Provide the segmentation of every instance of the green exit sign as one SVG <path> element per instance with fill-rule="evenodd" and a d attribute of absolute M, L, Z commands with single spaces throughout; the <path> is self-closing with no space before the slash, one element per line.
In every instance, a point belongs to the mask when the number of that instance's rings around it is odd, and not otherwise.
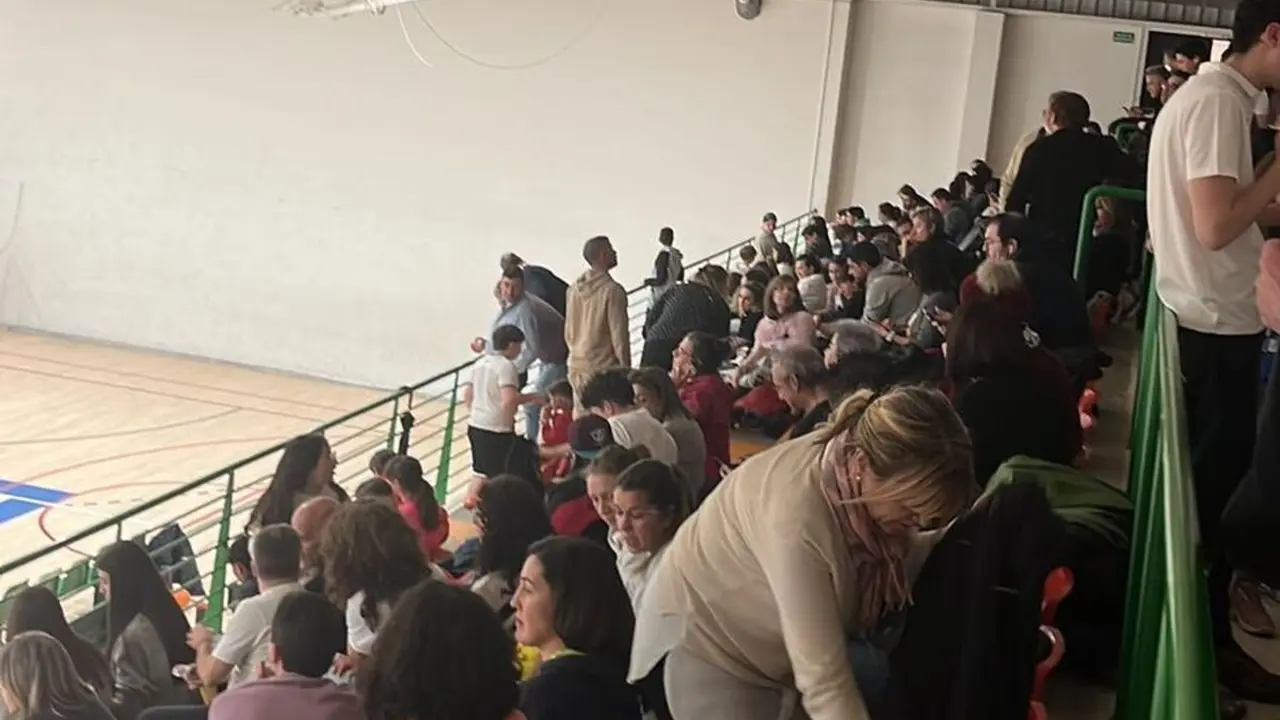
<path fill-rule="evenodd" d="M 1130 44 L 1134 43 L 1136 38 L 1135 33 L 1126 31 L 1115 31 L 1113 34 L 1113 42 L 1117 43 Z"/>

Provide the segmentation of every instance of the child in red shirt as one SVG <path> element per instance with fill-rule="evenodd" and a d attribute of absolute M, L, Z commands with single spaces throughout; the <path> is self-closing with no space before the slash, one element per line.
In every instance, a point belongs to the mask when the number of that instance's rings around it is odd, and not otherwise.
<path fill-rule="evenodd" d="M 406 456 L 397 456 L 386 465 L 384 477 L 391 487 L 398 511 L 417 537 L 421 549 L 427 560 L 434 563 L 449 558 L 449 553 L 442 547 L 449 535 L 450 525 L 448 513 L 436 500 L 433 487 L 424 479 L 421 463 L 415 458 Z"/>
<path fill-rule="evenodd" d="M 573 455 L 569 443 L 569 428 L 572 423 L 573 393 L 571 386 L 567 381 L 560 381 L 548 389 L 548 405 L 542 410 L 539 434 L 539 451 L 541 476 L 545 484 L 552 484 L 568 476 L 573 466 Z"/>

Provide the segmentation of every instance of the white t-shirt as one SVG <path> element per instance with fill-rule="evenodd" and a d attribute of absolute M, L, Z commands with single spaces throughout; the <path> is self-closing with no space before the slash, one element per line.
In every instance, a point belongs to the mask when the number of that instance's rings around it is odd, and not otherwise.
<path fill-rule="evenodd" d="M 674 467 L 678 465 L 679 459 L 678 447 L 666 428 L 646 410 L 641 407 L 629 412 L 617 415 L 608 419 L 616 443 L 625 448 L 633 448 L 641 444 L 648 449 L 651 457 Z"/>
<path fill-rule="evenodd" d="M 472 377 L 473 393 L 469 424 L 480 429 L 501 433 L 514 432 L 515 413 L 504 410 L 501 397 L 503 387 L 509 387 L 520 390 L 519 374 L 513 361 L 504 356 L 496 354 L 485 354 L 474 364 Z"/>
<path fill-rule="evenodd" d="M 1193 180 L 1217 176 L 1231 177 L 1244 187 L 1254 180 L 1250 136 L 1254 105 L 1260 91 L 1230 66 L 1207 63 L 1162 109 L 1153 128 L 1148 164 L 1148 209 L 1151 240 L 1155 256 L 1156 289 L 1160 298 L 1176 315 L 1180 326 L 1196 331 L 1215 335 L 1246 335 L 1261 332 L 1263 327 L 1256 305 L 1255 286 L 1264 236 L 1256 225 L 1250 225 L 1242 235 L 1219 252 L 1210 251 L 1197 240 L 1191 213 L 1188 184 Z"/>
<path fill-rule="evenodd" d="M 364 591 L 358 591 L 347 600 L 345 610 L 348 649 L 366 656 L 372 653 L 377 632 L 369 626 L 362 613 L 362 606 L 366 596 Z M 390 603 L 382 602 L 377 606 L 379 627 L 389 617 L 392 608 Z M 442 582 L 447 581 L 447 575 L 437 566 L 433 564 L 429 566 L 430 578 Z"/>
<path fill-rule="evenodd" d="M 212 652 L 214 658 L 233 667 L 227 687 L 234 687 L 244 682 L 256 679 L 258 665 L 267 659 L 272 621 L 280 603 L 288 593 L 303 590 L 299 583 L 288 583 L 266 589 L 258 595 L 242 601 L 226 625 L 225 630 Z"/>

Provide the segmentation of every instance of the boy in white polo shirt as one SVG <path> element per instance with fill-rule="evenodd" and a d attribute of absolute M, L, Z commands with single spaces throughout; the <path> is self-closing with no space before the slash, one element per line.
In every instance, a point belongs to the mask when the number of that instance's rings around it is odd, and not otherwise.
<path fill-rule="evenodd" d="M 1213 563 L 1209 583 L 1210 608 L 1221 681 L 1243 698 L 1270 703 L 1280 702 L 1280 677 L 1271 675 L 1241 649 L 1231 636 L 1228 596 L 1231 573 L 1225 554 L 1221 514 L 1249 467 L 1255 441 L 1259 368 L 1262 332 L 1254 291 L 1263 238 L 1258 225 L 1280 225 L 1280 208 L 1273 203 L 1280 192 L 1280 165 L 1274 165 L 1255 179 L 1250 143 L 1251 123 L 1261 88 L 1280 86 L 1280 4 L 1271 0 L 1242 0 L 1236 12 L 1232 45 L 1237 52 L 1220 64 L 1207 64 L 1165 104 L 1153 128 L 1148 169 L 1148 210 L 1152 244 L 1156 259 L 1155 283 L 1160 300 L 1176 315 L 1192 465 L 1202 540 Z"/>

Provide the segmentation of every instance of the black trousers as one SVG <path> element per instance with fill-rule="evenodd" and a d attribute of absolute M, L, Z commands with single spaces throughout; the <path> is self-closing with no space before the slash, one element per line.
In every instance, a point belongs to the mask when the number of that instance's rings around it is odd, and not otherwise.
<path fill-rule="evenodd" d="M 1259 366 L 1262 342 L 1262 334 L 1239 336 L 1213 335 L 1179 328 L 1178 337 L 1188 424 L 1188 438 L 1197 509 L 1203 548 L 1210 566 L 1208 585 L 1209 607 L 1215 643 L 1222 645 L 1231 641 L 1228 593 L 1231 576 L 1223 534 L 1222 518 L 1229 503 L 1248 471 L 1252 460 L 1257 432 Z"/>
<path fill-rule="evenodd" d="M 1250 469 L 1229 502 L 1222 519 L 1223 542 L 1229 560 L 1234 568 L 1273 587 L 1280 588 L 1280 372 L 1272 371 L 1266 387 L 1258 420 L 1258 432 Z"/>

